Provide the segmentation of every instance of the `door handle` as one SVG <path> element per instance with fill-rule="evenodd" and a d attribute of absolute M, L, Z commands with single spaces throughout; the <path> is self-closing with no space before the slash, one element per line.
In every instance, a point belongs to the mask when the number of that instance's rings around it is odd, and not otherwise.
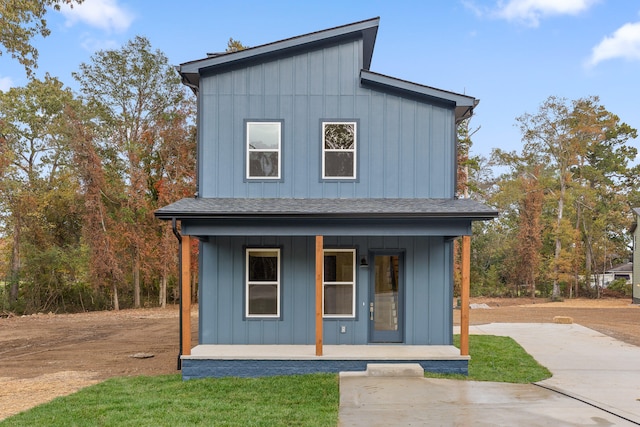
<path fill-rule="evenodd" d="M 374 320 L 374 303 L 372 302 L 370 302 L 370 320 Z"/>

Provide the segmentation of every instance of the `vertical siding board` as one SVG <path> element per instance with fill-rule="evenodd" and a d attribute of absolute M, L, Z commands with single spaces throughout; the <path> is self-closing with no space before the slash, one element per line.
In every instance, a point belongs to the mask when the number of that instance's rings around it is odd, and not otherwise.
<path fill-rule="evenodd" d="M 355 107 L 354 117 L 359 118 L 360 122 L 358 130 L 358 182 L 354 187 L 354 197 L 364 198 L 369 197 L 370 167 L 370 158 L 372 150 L 370 126 L 371 122 L 370 109 L 370 96 L 357 95 L 355 98 Z"/>
<path fill-rule="evenodd" d="M 430 147 L 433 142 L 430 132 L 432 125 L 431 106 L 421 105 L 418 108 L 418 117 L 416 121 L 416 145 L 414 148 L 416 153 L 414 161 L 415 169 L 416 197 L 429 197 L 430 179 L 431 174 L 430 161 Z"/>
<path fill-rule="evenodd" d="M 309 95 L 324 95 L 324 82 L 325 76 L 323 72 L 324 68 L 324 59 L 321 51 L 308 52 L 309 64 L 308 70 L 309 74 Z"/>
<path fill-rule="evenodd" d="M 304 53 L 295 57 L 294 58 L 294 82 L 295 80 L 294 89 L 294 95 L 308 95 L 310 82 L 309 81 L 309 53 Z"/>
<path fill-rule="evenodd" d="M 336 96 L 340 95 L 340 91 L 339 87 L 340 81 L 340 67 L 339 63 L 340 57 L 336 47 L 323 49 L 324 59 L 323 63 L 324 67 L 324 96 Z"/>
<path fill-rule="evenodd" d="M 240 95 L 248 95 L 248 71 L 245 69 L 240 69 L 235 71 L 232 75 L 233 81 L 233 89 L 231 93 L 237 96 Z"/>
<path fill-rule="evenodd" d="M 261 96 L 264 94 L 263 79 L 263 68 L 260 64 L 249 68 L 249 94 L 255 96 Z"/>
<path fill-rule="evenodd" d="M 239 178 L 234 174 L 235 170 L 233 162 L 228 160 L 222 161 L 222 159 L 235 159 L 234 153 L 233 126 L 226 126 L 220 125 L 217 129 L 217 158 L 221 160 L 218 163 L 218 167 L 213 171 L 216 175 L 216 179 L 218 182 L 218 195 L 221 197 L 231 197 L 232 186 L 230 180 Z M 220 104 L 225 107 L 218 109 L 218 114 L 219 124 L 233 122 L 233 97 L 229 95 L 221 95 L 218 97 Z"/>
<path fill-rule="evenodd" d="M 383 197 L 397 197 L 398 193 L 399 183 L 398 170 L 399 172 L 399 147 L 401 140 L 400 117 L 400 104 L 397 97 L 387 96 L 385 101 L 385 115 L 384 119 L 385 125 L 383 148 L 384 158 L 381 167 L 383 171 Z"/>
<path fill-rule="evenodd" d="M 403 100 L 401 106 L 401 117 L 402 143 L 399 154 L 400 158 L 399 162 L 400 166 L 398 173 L 400 176 L 400 186 L 398 196 L 404 198 L 411 198 L 416 197 L 416 192 L 414 186 L 414 181 L 413 177 L 415 176 L 414 161 L 416 154 L 416 146 L 418 142 L 416 138 L 415 129 L 416 101 Z"/>
<path fill-rule="evenodd" d="M 310 138 L 309 131 L 309 111 L 308 97 L 304 96 L 296 96 L 294 100 L 293 118 L 292 123 L 286 124 L 287 130 L 287 135 L 291 134 L 292 138 L 287 138 L 286 142 L 286 146 L 291 148 L 284 155 L 287 162 L 291 169 L 284 172 L 292 171 L 292 176 L 284 178 L 291 181 L 292 188 L 291 193 L 292 197 L 301 198 L 306 197 L 309 191 L 309 180 L 313 178 L 313 171 L 315 171 L 317 152 L 313 147 L 314 138 Z"/>
<path fill-rule="evenodd" d="M 429 283 L 430 281 L 428 308 L 429 339 L 428 344 L 442 343 L 444 339 L 442 335 L 442 325 L 444 317 L 444 309 L 451 309 L 451 300 L 448 305 L 443 304 L 444 298 L 444 291 L 447 267 L 446 263 L 444 239 L 441 237 L 430 238 L 430 260 Z"/>
<path fill-rule="evenodd" d="M 373 198 L 380 198 L 384 196 L 383 188 L 385 179 L 383 174 L 384 152 L 384 148 L 386 129 L 385 131 L 386 121 L 384 118 L 384 104 L 385 96 L 375 92 L 371 94 L 371 100 L 370 117 L 372 118 L 369 122 L 369 130 L 368 163 L 369 173 L 368 180 L 364 182 L 368 189 L 369 196 Z"/>
<path fill-rule="evenodd" d="M 287 57 L 289 58 L 284 58 L 278 61 L 279 67 L 279 71 L 278 75 L 279 79 L 279 89 L 278 93 L 281 95 L 294 95 L 294 57 Z"/>
<path fill-rule="evenodd" d="M 430 156 L 430 197 L 434 197 L 439 198 L 444 197 L 444 188 L 446 184 L 444 175 L 445 171 L 445 162 L 447 158 L 447 153 L 445 137 L 446 137 L 445 122 L 446 118 L 441 108 L 433 108 L 433 114 L 434 118 L 431 130 L 432 140 Z M 438 179 L 433 178 L 438 177 Z"/>

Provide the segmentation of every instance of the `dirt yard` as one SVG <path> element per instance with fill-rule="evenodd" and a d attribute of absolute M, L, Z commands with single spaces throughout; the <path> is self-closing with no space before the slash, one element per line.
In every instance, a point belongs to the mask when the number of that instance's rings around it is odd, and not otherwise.
<path fill-rule="evenodd" d="M 176 373 L 178 349 L 178 307 L 164 309 L 147 309 L 62 315 L 42 314 L 32 316 L 0 318 L 0 420 L 31 407 L 111 377 Z M 574 322 L 640 347 L 640 306 L 630 304 L 630 300 L 605 299 L 601 300 L 571 300 L 555 303 L 521 298 L 517 299 L 472 299 L 471 325 L 495 322 L 526 323 L 552 322 L 555 316 L 570 316 Z M 197 342 L 197 311 L 192 312 L 193 343 Z M 459 324 L 459 310 L 454 310 L 454 323 Z"/>

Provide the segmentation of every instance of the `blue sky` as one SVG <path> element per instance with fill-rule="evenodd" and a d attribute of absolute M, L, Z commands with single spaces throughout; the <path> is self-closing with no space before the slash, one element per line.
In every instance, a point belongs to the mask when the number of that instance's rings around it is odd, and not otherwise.
<path fill-rule="evenodd" d="M 510 150 L 520 150 L 522 140 L 514 118 L 526 113 L 535 113 L 542 102 L 551 95 L 574 99 L 597 94 L 605 107 L 631 126 L 640 129 L 640 113 L 635 102 L 640 94 L 640 2 L 624 0 L 457 0 L 383 1 L 379 0 L 267 1 L 193 1 L 182 3 L 170 0 L 86 0 L 82 5 L 46 15 L 52 36 L 34 39 L 40 53 L 37 76 L 42 77 L 46 71 L 75 89 L 75 82 L 70 74 L 83 62 L 88 62 L 96 50 L 118 48 L 136 35 L 146 36 L 155 48 L 164 52 L 173 65 L 204 57 L 207 52 L 223 51 L 230 37 L 253 46 L 379 16 L 381 20 L 371 66 L 372 71 L 430 86 L 473 96 L 481 100 L 470 126 L 480 128 L 474 136 L 473 153 L 488 156 L 494 147 Z M 27 84 L 24 69 L 7 54 L 0 57 L 0 90 Z M 640 139 L 631 143 L 640 150 Z"/>

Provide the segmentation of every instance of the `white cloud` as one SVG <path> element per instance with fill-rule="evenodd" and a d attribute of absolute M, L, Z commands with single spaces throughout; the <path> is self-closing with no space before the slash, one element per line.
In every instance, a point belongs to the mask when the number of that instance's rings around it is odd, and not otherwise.
<path fill-rule="evenodd" d="M 499 0 L 494 11 L 494 16 L 511 21 L 520 22 L 533 27 L 538 27 L 541 18 L 560 15 L 576 15 L 587 10 L 599 0 Z"/>
<path fill-rule="evenodd" d="M 612 36 L 607 36 L 597 45 L 593 48 L 591 56 L 587 63 L 588 66 L 594 66 L 603 61 L 610 59 L 621 58 L 629 60 L 640 60 L 640 22 L 634 23 L 627 23 L 615 31 Z"/>
<path fill-rule="evenodd" d="M 9 77 L 0 77 L 0 91 L 5 92 L 9 90 L 14 85 L 13 80 Z"/>
<path fill-rule="evenodd" d="M 101 50 L 111 50 L 116 49 L 120 47 L 120 45 L 117 41 L 109 39 L 98 39 L 93 37 L 92 38 L 90 34 L 86 33 L 81 36 L 81 45 L 84 50 L 91 52 L 95 52 Z"/>
<path fill-rule="evenodd" d="M 121 32 L 126 31 L 134 20 L 134 15 L 125 7 L 118 4 L 118 0 L 88 0 L 79 5 L 75 3 L 72 8 L 64 3 L 61 7 L 61 11 L 67 20 L 67 25 L 71 26 L 79 22 L 82 22 L 90 26 L 109 31 Z"/>

